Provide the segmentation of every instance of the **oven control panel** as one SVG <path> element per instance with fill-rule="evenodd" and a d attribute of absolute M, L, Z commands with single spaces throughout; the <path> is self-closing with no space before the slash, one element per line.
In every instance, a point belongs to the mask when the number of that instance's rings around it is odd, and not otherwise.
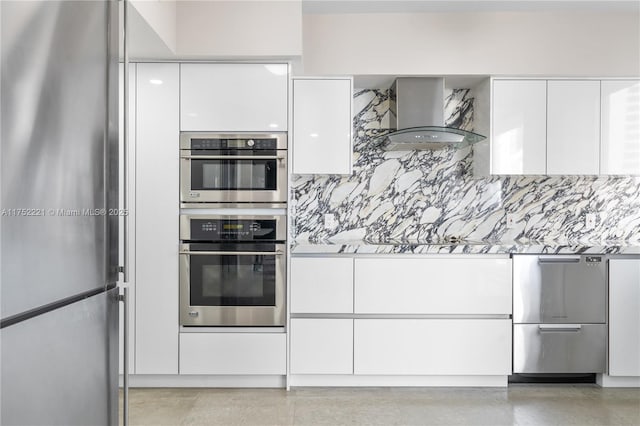
<path fill-rule="evenodd" d="M 238 219 L 231 220 L 221 219 L 196 219 L 192 218 L 190 221 L 190 232 L 192 241 L 244 241 L 267 240 L 276 240 L 276 220 L 268 219 L 263 220 L 255 219 L 248 220 Z"/>
<path fill-rule="evenodd" d="M 250 138 L 246 139 L 202 138 L 191 138 L 191 150 L 214 150 L 237 149 L 262 150 L 273 150 L 277 149 L 277 139 L 270 139 Z"/>

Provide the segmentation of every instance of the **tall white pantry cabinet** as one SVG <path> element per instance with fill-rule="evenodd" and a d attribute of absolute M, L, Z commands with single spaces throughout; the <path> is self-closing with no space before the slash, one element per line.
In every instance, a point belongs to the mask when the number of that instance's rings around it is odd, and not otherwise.
<path fill-rule="evenodd" d="M 136 99 L 135 110 L 136 146 L 135 163 L 135 206 L 136 210 L 135 233 L 135 276 L 136 294 L 135 317 L 135 374 L 178 374 L 178 251 L 179 239 L 177 222 L 179 213 L 179 160 L 178 151 L 179 129 L 179 63 L 138 63 L 135 83 Z"/>
<path fill-rule="evenodd" d="M 139 375 L 178 374 L 178 287 L 178 233 L 176 223 L 178 212 L 178 157 L 177 152 L 179 79 L 178 64 L 131 63 L 129 70 L 129 123 L 128 146 L 121 146 L 121 156 L 125 151 L 128 158 L 128 171 L 122 163 L 120 174 L 120 188 L 122 196 L 126 185 L 129 228 L 128 240 L 121 238 L 121 257 L 124 253 L 124 243 L 128 242 L 129 296 L 129 373 Z M 121 86 L 120 110 L 121 118 L 124 110 L 123 91 Z M 124 372 L 120 358 L 120 373 Z M 121 320 L 121 346 L 123 333 Z M 121 137 L 124 130 L 121 125 Z"/>
<path fill-rule="evenodd" d="M 129 373 L 135 374 L 134 383 L 180 383 L 178 375 L 284 375 L 286 371 L 286 336 L 283 331 L 270 333 L 239 331 L 217 333 L 215 329 L 181 330 L 179 326 L 179 139 L 180 131 L 282 132 L 288 129 L 288 64 L 166 63 L 135 63 L 130 65 L 129 114 L 129 146 L 128 203 L 130 211 L 129 255 L 131 299 Z"/>

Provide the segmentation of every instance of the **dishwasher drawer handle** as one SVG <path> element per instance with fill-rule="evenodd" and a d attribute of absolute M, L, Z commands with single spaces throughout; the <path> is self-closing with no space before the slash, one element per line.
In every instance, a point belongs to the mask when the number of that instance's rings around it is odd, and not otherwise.
<path fill-rule="evenodd" d="M 580 256 L 538 256 L 538 263 L 555 263 L 553 264 L 562 263 L 579 263 L 581 258 Z"/>
<path fill-rule="evenodd" d="M 582 326 L 578 324 L 548 324 L 544 325 L 538 325 L 540 332 L 576 332 L 580 331 Z"/>

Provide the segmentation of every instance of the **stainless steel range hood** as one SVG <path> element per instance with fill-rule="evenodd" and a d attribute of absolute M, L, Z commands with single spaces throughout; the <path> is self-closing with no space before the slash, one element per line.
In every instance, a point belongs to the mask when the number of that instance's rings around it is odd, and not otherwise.
<path fill-rule="evenodd" d="M 384 150 L 433 150 L 451 147 L 461 148 L 485 139 L 482 135 L 456 128 L 444 127 L 444 79 L 436 77 L 400 77 L 395 80 L 390 89 L 391 128 L 392 132 L 380 138 L 378 142 Z"/>

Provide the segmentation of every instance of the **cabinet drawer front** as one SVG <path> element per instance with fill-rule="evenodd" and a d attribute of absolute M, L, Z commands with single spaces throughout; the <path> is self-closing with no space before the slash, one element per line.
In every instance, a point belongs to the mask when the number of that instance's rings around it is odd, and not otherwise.
<path fill-rule="evenodd" d="M 291 358 L 290 362 L 291 374 L 353 374 L 353 319 L 291 319 Z"/>
<path fill-rule="evenodd" d="M 291 313 L 353 313 L 353 259 L 349 258 L 291 258 Z"/>
<path fill-rule="evenodd" d="M 180 374 L 256 374 L 265 374 L 282 375 L 286 373 L 286 335 L 282 333 L 180 333 Z"/>
<path fill-rule="evenodd" d="M 511 260 L 507 258 L 503 259 L 456 259 L 452 258 L 436 259 L 355 259 L 355 313 L 408 314 L 510 314 L 512 309 L 511 292 Z"/>
<path fill-rule="evenodd" d="M 482 320 L 396 319 L 365 319 L 354 321 L 354 374 L 420 375 L 507 375 L 511 373 L 511 320 Z"/>
<path fill-rule="evenodd" d="M 566 329 L 544 329 L 550 325 L 526 324 L 515 324 L 513 333 L 514 345 L 514 353 L 513 360 L 515 373 L 600 373 L 605 371 L 606 341 L 606 324 L 584 324 L 573 330 L 569 324 Z"/>

